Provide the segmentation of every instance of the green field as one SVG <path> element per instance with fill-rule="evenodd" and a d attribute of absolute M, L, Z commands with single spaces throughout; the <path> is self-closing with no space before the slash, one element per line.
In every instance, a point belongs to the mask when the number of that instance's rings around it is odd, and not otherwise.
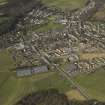
<path fill-rule="evenodd" d="M 62 92 L 65 92 L 69 90 L 70 88 L 70 86 L 69 81 L 68 81 L 64 78 L 60 78 L 62 77 L 58 75 L 60 74 L 54 72 L 50 72 L 39 74 L 34 75 L 30 77 L 18 78 L 16 77 L 16 73 L 11 71 L 13 70 L 11 69 L 15 68 L 15 65 L 8 51 L 7 50 L 3 50 L 5 51 L 0 52 L 0 104 L 3 105 L 12 105 L 19 99 L 25 95 L 33 91 L 36 91 L 50 88 L 54 88 L 58 89 Z"/>
<path fill-rule="evenodd" d="M 46 32 L 50 30 L 54 30 L 63 29 L 64 27 L 64 25 L 51 22 L 50 22 L 46 24 L 45 24 L 41 26 L 41 25 L 36 29 L 34 29 L 36 33 L 37 32 Z"/>
<path fill-rule="evenodd" d="M 53 7 L 57 7 L 63 9 L 70 9 L 71 10 L 83 7 L 85 4 L 87 0 L 41 0 L 42 2 L 43 3 L 48 6 Z M 6 3 L 7 3 L 8 0 L 0 0 L 0 5 L 2 5 Z"/>
<path fill-rule="evenodd" d="M 11 69 L 15 68 L 15 65 L 8 51 L 7 50 L 3 50 L 5 51 L 0 52 L 0 104 L 3 105 L 12 105 L 22 97 L 27 94 L 31 92 L 32 92 L 45 89 L 54 88 L 58 89 L 61 92 L 67 93 L 70 92 L 71 94 L 72 87 L 69 81 L 65 78 L 61 76 L 56 72 L 50 72 L 39 74 L 34 75 L 30 77 L 18 78 L 16 77 L 16 73 L 11 71 L 13 70 Z M 105 71 L 103 70 L 101 70 L 94 73 L 86 75 L 88 74 L 84 74 L 78 75 L 77 76 L 73 78 L 75 82 L 77 82 L 86 92 L 91 98 L 100 100 L 105 101 Z M 74 99 L 75 97 L 77 95 L 74 95 Z"/>
<path fill-rule="evenodd" d="M 94 73 L 86 75 L 86 74 L 79 75 L 74 78 L 74 79 L 80 86 L 86 90 L 86 92 L 91 98 L 96 99 L 103 101 L 105 101 L 105 70 L 103 70 L 99 69 L 101 70 Z"/>
<path fill-rule="evenodd" d="M 0 0 L 0 3 L 7 1 L 5 0 Z"/>
<path fill-rule="evenodd" d="M 66 9 L 72 10 L 75 9 L 80 8 L 84 6 L 87 0 L 42 0 L 42 2 L 48 6 L 53 7 L 57 7 L 65 10 Z"/>
<path fill-rule="evenodd" d="M 3 50 L 5 51 L 0 52 L 0 104 L 3 105 L 12 105 L 19 99 L 23 96 L 33 91 L 35 91 L 51 88 L 55 88 L 60 90 L 61 92 L 65 92 L 69 90 L 70 88 L 70 87 L 69 80 L 68 82 L 65 78 L 61 78 L 63 77 L 59 76 L 59 74 L 54 72 L 50 72 L 39 74 L 34 75 L 30 77 L 18 78 L 16 77 L 16 73 L 11 71 L 13 70 L 12 69 L 16 68 L 15 67 L 14 61 L 12 60 L 11 56 L 7 50 Z"/>
<path fill-rule="evenodd" d="M 69 82 L 64 78 L 63 80 L 57 73 L 51 72 L 47 72 L 49 73 L 38 74 L 31 77 L 19 78 L 15 78 L 17 77 L 12 74 L 11 75 L 0 88 L 0 104 L 5 105 L 12 105 L 23 96 L 31 92 L 45 89 L 54 88 L 55 88 L 61 91 L 61 92 L 65 92 L 69 90 L 70 90 L 70 86 Z"/>
<path fill-rule="evenodd" d="M 7 0 L 0 0 L 0 5 L 3 5 L 7 3 Z"/>
<path fill-rule="evenodd" d="M 15 66 L 14 61 L 13 61 L 11 56 L 9 52 L 6 50 L 4 50 L 0 52 L 0 71 L 3 71 L 4 72 L 14 68 Z"/>
<path fill-rule="evenodd" d="M 75 9 L 80 8 L 84 6 L 87 0 L 41 0 L 42 2 L 43 3 L 48 6 L 51 7 L 55 7 L 60 8 L 65 10 L 66 9 L 72 10 Z M 7 3 L 8 0 L 0 0 L 0 5 L 2 5 L 6 3 Z"/>

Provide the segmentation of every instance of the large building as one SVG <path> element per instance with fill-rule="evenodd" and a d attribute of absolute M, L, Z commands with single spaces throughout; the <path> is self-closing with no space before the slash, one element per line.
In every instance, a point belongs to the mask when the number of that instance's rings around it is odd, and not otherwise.
<path fill-rule="evenodd" d="M 25 68 L 17 68 L 16 70 L 17 76 L 21 77 L 24 76 L 28 76 L 32 75 L 31 68 L 27 67 L 23 67 Z"/>
<path fill-rule="evenodd" d="M 47 72 L 48 70 L 47 66 L 40 66 L 36 67 L 26 67 L 18 68 L 16 69 L 16 73 L 18 77 L 29 76 L 33 74 L 44 72 Z"/>

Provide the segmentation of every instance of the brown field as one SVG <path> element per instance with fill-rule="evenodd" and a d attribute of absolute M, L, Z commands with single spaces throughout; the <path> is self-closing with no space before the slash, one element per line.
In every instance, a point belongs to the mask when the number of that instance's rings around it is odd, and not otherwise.
<path fill-rule="evenodd" d="M 100 57 L 105 58 L 105 53 L 82 53 L 80 54 L 79 55 L 80 59 L 83 60 L 92 60 L 94 58 L 102 58 Z"/>
<path fill-rule="evenodd" d="M 66 93 L 66 94 L 69 100 L 70 99 L 83 100 L 85 100 L 84 96 L 82 96 L 80 92 L 78 90 L 74 89 L 71 90 L 67 92 Z"/>

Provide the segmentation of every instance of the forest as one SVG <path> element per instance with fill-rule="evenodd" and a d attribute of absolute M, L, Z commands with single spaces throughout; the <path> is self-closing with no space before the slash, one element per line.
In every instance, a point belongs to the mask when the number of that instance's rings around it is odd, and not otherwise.
<path fill-rule="evenodd" d="M 43 90 L 33 93 L 30 94 L 22 98 L 20 101 L 15 104 L 16 105 L 105 105 L 105 104 L 104 102 L 100 102 L 96 100 L 90 100 L 84 101 L 72 100 L 68 100 L 66 96 L 66 95 L 63 94 L 58 91 L 59 90 L 54 89 L 50 89 L 48 90 Z"/>
<path fill-rule="evenodd" d="M 4 4 L 5 5 L 0 5 L 0 34 L 2 34 L 8 32 L 12 29 L 13 29 L 15 25 L 18 21 L 20 18 L 21 20 L 23 16 L 24 17 L 26 13 L 32 10 L 32 8 L 36 8 L 42 6 L 40 2 L 41 1 L 33 0 L 8 0 L 8 3 Z"/>

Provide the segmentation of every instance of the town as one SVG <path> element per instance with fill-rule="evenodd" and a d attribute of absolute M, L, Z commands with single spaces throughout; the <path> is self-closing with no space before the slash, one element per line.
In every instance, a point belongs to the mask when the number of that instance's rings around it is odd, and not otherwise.
<path fill-rule="evenodd" d="M 105 0 L 0 0 L 0 105 L 20 105 L 20 101 L 28 105 L 28 104 L 37 105 L 37 101 L 39 105 L 49 105 L 51 104 L 56 105 L 54 102 L 58 102 L 58 105 L 63 105 L 62 102 L 64 101 L 58 101 L 59 97 L 55 93 L 59 93 L 64 96 L 64 99 L 67 98 L 71 105 L 72 101 L 78 105 L 82 105 L 82 102 L 88 105 L 100 105 L 99 102 L 105 102 L 105 48 Z M 54 101 L 49 97 L 54 95 Z M 45 97 L 41 98 L 42 96 L 42 92 L 44 92 Z M 31 95 L 32 96 L 37 98 L 36 99 L 32 99 Z M 45 99 L 44 103 L 41 101 Z M 69 105 L 70 104 L 64 104 L 65 105 Z M 51 90 L 51 94 L 49 93 Z M 29 96 L 30 98 L 26 97 Z"/>
<path fill-rule="evenodd" d="M 105 66 L 105 53 L 104 55 L 105 49 L 105 45 L 104 47 L 105 41 L 104 35 L 105 31 L 105 27 L 104 23 L 98 22 L 100 23 L 93 22 L 86 20 L 87 16 L 86 18 L 87 13 L 90 17 L 92 11 L 93 13 L 97 8 L 97 6 L 102 6 L 101 2 L 100 4 L 97 3 L 93 0 L 91 0 L 85 7 L 80 10 L 74 11 L 76 12 L 69 11 L 63 12 L 65 11 L 55 9 L 51 10 L 50 8 L 44 7 L 34 9 L 26 15 L 22 22 L 21 21 L 17 24 L 16 29 L 16 30 L 6 34 L 0 36 L 0 43 L 1 49 L 3 48 L 7 48 L 10 52 L 11 53 L 13 58 L 16 63 L 17 67 L 32 66 L 39 66 L 43 65 L 47 66 L 51 69 L 52 69 L 56 66 L 65 65 L 63 64 L 67 64 L 69 65 L 65 68 L 70 75 L 72 75 L 76 74 L 80 72 L 85 72 L 89 73 L 93 72 L 99 68 L 103 66 Z M 95 56 L 93 58 L 83 57 L 81 56 L 84 54 L 94 54 L 96 52 L 98 52 L 99 57 Z M 46 27 L 47 31 L 43 31 L 43 27 Z M 56 27 L 56 29 L 53 28 Z M 50 27 L 51 24 L 51 29 Z M 70 67 L 71 64 L 71 69 Z M 67 68 L 69 67 L 70 69 Z"/>

